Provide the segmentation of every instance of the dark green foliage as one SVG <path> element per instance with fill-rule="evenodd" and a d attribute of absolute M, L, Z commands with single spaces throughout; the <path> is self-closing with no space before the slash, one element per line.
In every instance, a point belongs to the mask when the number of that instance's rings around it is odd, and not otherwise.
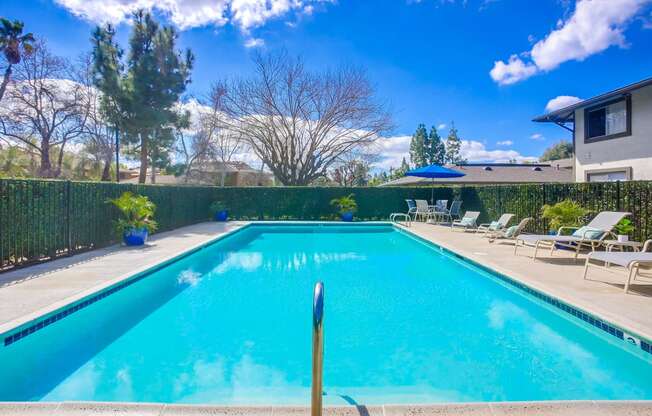
<path fill-rule="evenodd" d="M 440 165 L 444 165 L 446 156 L 446 149 L 444 144 L 439 135 L 437 130 L 435 126 L 432 126 L 428 138 L 426 142 L 426 164 L 429 165 L 437 164 Z"/>
<path fill-rule="evenodd" d="M 459 164 L 465 162 L 464 158 L 460 155 L 461 147 L 461 140 L 458 135 L 454 122 L 452 122 L 450 131 L 446 140 L 445 151 L 445 162 L 451 164 Z"/>
<path fill-rule="evenodd" d="M 410 159 L 411 163 L 415 168 L 419 168 L 427 165 L 426 146 L 426 142 L 428 138 L 426 128 L 424 124 L 419 124 L 416 130 L 411 139 L 410 146 Z"/>
<path fill-rule="evenodd" d="M 0 179 L 0 269 L 8 269 L 18 265 L 45 260 L 72 253 L 106 246 L 117 242 L 112 223 L 119 217 L 119 212 L 104 202 L 109 198 L 116 198 L 126 191 L 146 196 L 157 206 L 156 217 L 161 232 L 209 220 L 209 208 L 214 201 L 221 201 L 235 220 L 332 220 L 337 218 L 329 201 L 354 193 L 358 208 L 357 217 L 361 220 L 386 220 L 391 212 L 407 212 L 405 198 L 430 200 L 430 187 L 353 188 L 349 187 L 320 188 L 316 187 L 211 187 L 136 185 L 94 182 Z M 481 221 L 496 220 L 503 212 L 515 213 L 517 222 L 526 216 L 534 219 L 527 228 L 529 232 L 546 233 L 550 226 L 541 216 L 541 206 L 569 199 L 590 210 L 592 216 L 603 210 L 631 211 L 635 229 L 630 236 L 639 241 L 652 237 L 652 182 L 636 182 L 528 185 L 511 185 L 452 187 L 435 187 L 435 199 L 453 200 L 456 196 L 463 201 L 462 210 L 477 210 L 482 213 Z"/>

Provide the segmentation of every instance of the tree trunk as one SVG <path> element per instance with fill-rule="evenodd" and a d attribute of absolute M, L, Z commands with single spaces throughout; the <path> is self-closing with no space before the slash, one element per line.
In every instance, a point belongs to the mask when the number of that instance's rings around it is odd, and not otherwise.
<path fill-rule="evenodd" d="M 141 144 L 140 155 L 140 164 L 139 179 L 139 183 L 144 184 L 146 181 L 148 163 L 149 159 L 148 157 L 147 140 L 146 136 L 142 133 L 140 133 Z"/>
<path fill-rule="evenodd" d="M 105 162 L 104 160 L 104 165 L 101 178 L 101 181 L 111 181 L 111 176 L 110 172 L 111 160 L 106 160 Z"/>
<path fill-rule="evenodd" d="M 151 176 L 151 183 L 154 184 L 156 183 L 156 167 L 155 162 L 157 159 L 156 149 L 154 149 L 152 150 Z"/>
<path fill-rule="evenodd" d="M 6 90 L 8 84 L 10 80 L 12 71 L 12 66 L 10 63 L 6 70 L 4 76 L 2 83 L 0 86 L 0 101 L 2 101 L 2 99 Z"/>
<path fill-rule="evenodd" d="M 40 160 L 39 175 L 41 177 L 48 178 L 52 177 L 52 167 L 50 157 L 50 149 L 49 144 L 43 143 L 41 146 Z"/>
<path fill-rule="evenodd" d="M 220 184 L 221 187 L 224 187 L 225 184 L 226 172 L 224 168 L 221 173 Z"/>

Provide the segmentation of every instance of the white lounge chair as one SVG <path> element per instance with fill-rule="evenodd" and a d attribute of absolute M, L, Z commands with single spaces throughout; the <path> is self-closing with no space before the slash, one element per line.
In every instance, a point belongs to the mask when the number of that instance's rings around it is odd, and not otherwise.
<path fill-rule="evenodd" d="M 415 221 L 420 218 L 425 218 L 426 221 L 433 216 L 433 212 L 428 204 L 428 201 L 424 200 L 419 200 L 415 200 L 416 206 L 416 210 L 414 211 L 414 215 Z"/>
<path fill-rule="evenodd" d="M 555 249 L 559 246 L 567 247 L 575 250 L 574 257 L 576 260 L 582 248 L 589 248 L 593 251 L 602 244 L 602 241 L 611 234 L 613 229 L 618 222 L 625 217 L 632 213 L 622 212 L 603 211 L 598 214 L 585 227 L 561 227 L 556 235 L 521 235 L 516 238 L 514 254 L 519 246 L 519 242 L 523 245 L 533 246 L 535 250 L 533 259 L 537 259 L 537 253 L 540 248 L 550 248 L 550 255 L 552 255 Z M 570 235 L 562 235 L 563 230 L 569 230 L 576 230 Z"/>
<path fill-rule="evenodd" d="M 600 261 L 606 266 L 613 264 L 624 267 L 627 271 L 628 276 L 624 288 L 624 292 L 628 293 L 630 284 L 632 280 L 636 280 L 636 277 L 641 267 L 648 267 L 652 266 L 652 254 L 648 250 L 652 244 L 652 240 L 647 240 L 644 245 L 642 252 L 593 252 L 588 255 L 586 259 L 583 277 L 586 281 L 589 266 L 594 266 L 590 261 Z"/>
<path fill-rule="evenodd" d="M 489 231 L 496 231 L 504 229 L 514 216 L 514 214 L 507 213 L 502 215 L 498 220 L 491 223 L 480 224 L 475 232 L 487 233 Z"/>
<path fill-rule="evenodd" d="M 477 220 L 481 212 L 471 211 L 466 211 L 463 217 L 459 220 L 455 220 L 451 222 L 451 229 L 455 231 L 456 227 L 461 228 L 465 231 L 470 230 L 475 230 L 477 227 Z"/>
<path fill-rule="evenodd" d="M 528 217 L 520 221 L 518 225 L 516 225 L 509 227 L 493 231 L 486 232 L 483 236 L 489 238 L 489 242 L 493 242 L 497 239 L 515 240 L 523 231 L 532 218 Z"/>

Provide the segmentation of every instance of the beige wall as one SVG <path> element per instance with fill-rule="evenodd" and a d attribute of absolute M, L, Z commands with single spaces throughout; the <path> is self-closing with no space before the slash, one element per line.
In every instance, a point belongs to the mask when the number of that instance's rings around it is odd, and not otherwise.
<path fill-rule="evenodd" d="M 631 102 L 632 106 L 632 135 L 588 144 L 584 143 L 584 109 L 576 110 L 575 115 L 575 173 L 576 181 L 581 182 L 586 181 L 586 175 L 587 171 L 630 168 L 633 180 L 652 180 L 652 86 L 648 86 L 632 92 Z"/>

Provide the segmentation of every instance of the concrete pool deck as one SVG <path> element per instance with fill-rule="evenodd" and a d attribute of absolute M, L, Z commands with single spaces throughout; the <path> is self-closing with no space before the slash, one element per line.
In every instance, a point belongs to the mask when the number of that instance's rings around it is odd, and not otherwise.
<path fill-rule="evenodd" d="M 323 416 L 487 416 L 606 416 L 610 415 L 633 416 L 652 416 L 652 403 L 644 401 L 557 401 L 546 402 L 459 403 L 430 405 L 391 405 L 324 407 Z M 306 407 L 256 406 L 222 406 L 121 403 L 100 403 L 64 402 L 62 403 L 0 403 L 0 416 L 31 416 L 50 415 L 73 416 L 98 416 L 102 415 L 123 416 L 284 416 L 310 416 L 310 409 Z"/>
<path fill-rule="evenodd" d="M 212 223 L 194 225 L 155 235 L 145 248 L 127 248 L 114 246 L 5 273 L 0 275 L 0 334 L 67 304 L 107 287 L 158 264 L 201 246 L 214 239 L 245 226 L 248 222 Z M 652 278 L 642 278 L 633 283 L 630 294 L 623 294 L 624 273 L 616 268 L 609 270 L 593 268 L 588 282 L 582 279 L 583 261 L 574 262 L 569 252 L 557 251 L 554 256 L 533 261 L 531 248 L 519 249 L 518 255 L 514 257 L 512 244 L 501 242 L 490 243 L 478 234 L 451 231 L 449 227 L 417 223 L 401 228 L 482 264 L 540 291 L 564 301 L 646 338 L 652 338 Z M 652 401 L 564 401 L 549 402 L 470 403 L 433 405 L 395 405 L 327 407 L 324 411 L 325 416 L 401 416 L 434 415 L 652 415 Z M 309 409 L 304 407 L 254 407 L 202 406 L 126 403 L 0 403 L 0 415 L 160 415 L 287 416 L 309 415 Z"/>

